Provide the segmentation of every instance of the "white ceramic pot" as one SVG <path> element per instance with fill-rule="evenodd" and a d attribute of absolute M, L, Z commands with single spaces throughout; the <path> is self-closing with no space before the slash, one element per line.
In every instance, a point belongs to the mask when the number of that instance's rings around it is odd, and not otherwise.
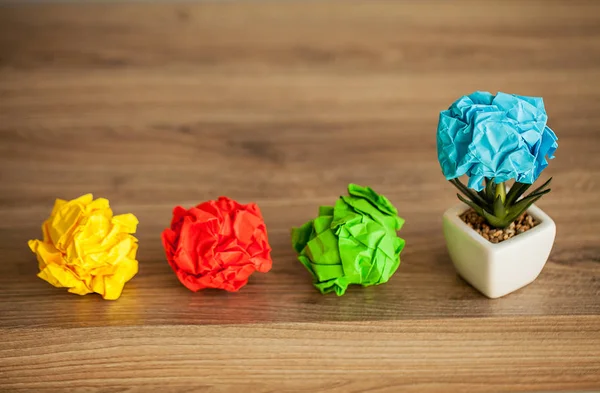
<path fill-rule="evenodd" d="M 444 212 L 443 221 L 443 228 L 449 254 L 457 272 L 469 283 L 489 298 L 498 298 L 527 285 L 535 280 L 546 263 L 554 242 L 556 231 L 556 226 L 553 220 L 539 208 L 533 205 L 528 209 L 528 213 L 540 223 L 533 228 L 505 241 L 495 244 L 488 241 L 462 221 L 460 215 L 470 208 L 462 203 Z"/>

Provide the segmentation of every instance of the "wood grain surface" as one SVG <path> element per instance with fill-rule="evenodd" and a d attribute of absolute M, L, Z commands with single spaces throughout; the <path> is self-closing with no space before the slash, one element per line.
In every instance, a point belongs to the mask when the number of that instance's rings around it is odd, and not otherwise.
<path fill-rule="evenodd" d="M 268 1 L 256 2 L 15 5 L 0 8 L 0 391 L 171 392 L 398 392 L 600 390 L 600 2 L 551 1 L 467 2 L 364 2 Z M 438 113 L 458 97 L 476 90 L 501 91 L 544 97 L 552 127 L 560 137 L 557 155 L 541 178 L 554 177 L 553 191 L 538 204 L 558 223 L 556 242 L 546 267 L 534 283 L 506 297 L 489 301 L 454 274 L 441 233 L 441 213 L 456 202 L 455 189 L 443 179 L 436 159 L 435 135 Z M 407 222 L 400 235 L 408 241 L 397 274 L 384 286 L 350 289 L 344 297 L 319 295 L 290 247 L 289 230 L 314 216 L 319 205 L 333 203 L 349 182 L 371 186 L 391 199 Z M 27 249 L 27 240 L 40 237 L 40 223 L 49 215 L 54 198 L 73 198 L 88 192 L 108 198 L 116 213 L 134 212 L 139 218 L 140 270 L 117 301 L 103 301 L 98 295 L 75 296 L 37 279 L 35 256 Z M 169 222 L 173 205 L 189 206 L 222 195 L 259 204 L 265 217 L 273 250 L 274 268 L 267 274 L 255 274 L 239 293 L 189 292 L 177 280 L 165 260 L 159 235 Z"/>

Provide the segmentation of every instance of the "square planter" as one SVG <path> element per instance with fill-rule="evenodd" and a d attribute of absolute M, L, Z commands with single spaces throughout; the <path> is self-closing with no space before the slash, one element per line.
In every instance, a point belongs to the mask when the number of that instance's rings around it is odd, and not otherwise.
<path fill-rule="evenodd" d="M 533 228 L 502 242 L 494 244 L 484 238 L 461 220 L 460 215 L 470 208 L 462 203 L 444 212 L 443 220 L 443 228 L 449 254 L 457 272 L 469 283 L 489 298 L 497 298 L 503 296 L 527 285 L 535 280 L 544 266 L 549 256 L 554 242 L 556 231 L 556 226 L 553 220 L 539 208 L 533 205 L 528 209 L 528 213 L 534 217 L 539 223 Z"/>

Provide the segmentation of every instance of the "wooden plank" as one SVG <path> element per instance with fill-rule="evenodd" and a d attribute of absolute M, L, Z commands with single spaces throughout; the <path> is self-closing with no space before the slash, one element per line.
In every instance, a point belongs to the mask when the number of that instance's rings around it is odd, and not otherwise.
<path fill-rule="evenodd" d="M 150 390 L 183 391 L 236 391 L 250 389 L 255 392 L 270 392 L 274 390 L 335 392 L 342 391 L 420 392 L 425 391 L 535 391 L 561 389 L 588 389 L 598 386 L 600 345 L 599 316 L 558 318 L 554 317 L 417 320 L 413 321 L 380 321 L 372 323 L 297 323 L 214 326 L 164 326 L 85 328 L 49 330 L 45 329 L 0 330 L 5 339 L 0 345 L 0 363 L 6 390 L 47 392 L 67 389 L 95 391 L 119 391 L 144 392 Z"/>

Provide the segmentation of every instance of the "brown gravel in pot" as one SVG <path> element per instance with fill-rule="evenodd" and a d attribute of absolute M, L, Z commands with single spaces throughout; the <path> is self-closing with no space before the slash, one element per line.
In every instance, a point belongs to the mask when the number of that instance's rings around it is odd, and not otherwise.
<path fill-rule="evenodd" d="M 468 226 L 472 228 L 483 237 L 487 240 L 493 243 L 498 243 L 511 238 L 536 226 L 538 223 L 533 217 L 526 212 L 519 217 L 505 229 L 499 229 L 489 226 L 482 217 L 477 214 L 474 210 L 470 209 L 463 213 L 460 217 Z"/>

